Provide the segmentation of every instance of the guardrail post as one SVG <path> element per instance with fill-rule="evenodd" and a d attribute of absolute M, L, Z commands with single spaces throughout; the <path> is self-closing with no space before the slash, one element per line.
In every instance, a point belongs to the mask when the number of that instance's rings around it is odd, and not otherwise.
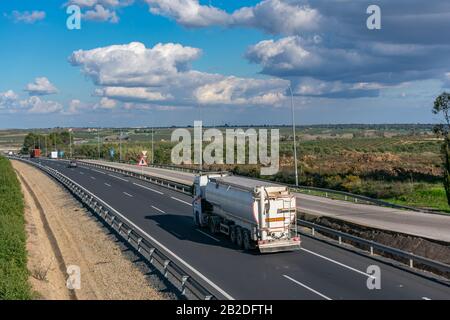
<path fill-rule="evenodd" d="M 181 294 L 184 295 L 185 295 L 185 286 L 187 279 L 188 281 L 189 276 L 183 276 L 181 282 Z"/>
<path fill-rule="evenodd" d="M 370 255 L 374 255 L 373 246 L 370 246 Z"/>
<path fill-rule="evenodd" d="M 152 265 L 153 263 L 153 254 L 155 250 L 155 248 L 151 248 L 149 252 L 149 260 Z"/>
<path fill-rule="evenodd" d="M 311 230 L 312 232 L 312 236 L 315 236 L 315 228 L 312 228 Z"/>
<path fill-rule="evenodd" d="M 342 242 L 342 238 L 343 237 L 339 236 L 339 243 L 341 246 Z"/>
<path fill-rule="evenodd" d="M 164 271 L 164 277 L 167 278 L 168 276 L 168 272 L 167 268 L 170 262 L 170 260 L 165 260 L 163 265 Z"/>
<path fill-rule="evenodd" d="M 413 259 L 409 259 L 409 266 L 410 268 L 414 268 Z"/>
<path fill-rule="evenodd" d="M 328 198 L 328 192 L 326 192 L 325 195 L 326 198 Z"/>

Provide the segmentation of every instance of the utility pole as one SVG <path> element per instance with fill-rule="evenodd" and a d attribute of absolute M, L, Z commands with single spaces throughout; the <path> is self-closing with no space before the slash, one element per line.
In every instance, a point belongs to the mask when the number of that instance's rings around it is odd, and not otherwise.
<path fill-rule="evenodd" d="M 122 129 L 120 129 L 119 142 L 119 162 L 122 162 Z"/>
<path fill-rule="evenodd" d="M 70 129 L 69 132 L 69 144 L 70 152 L 70 156 L 71 160 L 73 158 L 72 143 L 72 129 Z"/>
<path fill-rule="evenodd" d="M 151 158 L 152 156 L 151 162 L 153 166 L 154 163 L 154 129 L 152 126 L 152 153 Z"/>
<path fill-rule="evenodd" d="M 298 176 L 297 158 L 297 154 L 296 135 L 295 119 L 294 102 L 292 89 L 290 84 L 289 87 L 289 88 L 291 96 L 291 100 L 292 118 L 293 138 L 294 148 L 294 156 L 295 176 L 295 185 L 297 186 L 299 185 Z"/>
<path fill-rule="evenodd" d="M 98 159 L 100 159 L 100 135 L 99 137 L 100 126 L 97 130 L 97 137 L 98 153 Z"/>

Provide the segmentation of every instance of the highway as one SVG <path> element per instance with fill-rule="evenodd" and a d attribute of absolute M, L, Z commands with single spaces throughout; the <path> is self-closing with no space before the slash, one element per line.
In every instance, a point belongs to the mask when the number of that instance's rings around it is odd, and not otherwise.
<path fill-rule="evenodd" d="M 298 193 L 296 193 L 297 201 L 297 206 L 299 211 L 318 216 L 324 216 L 342 220 L 368 227 L 408 234 L 440 241 L 450 242 L 450 216 L 424 213 L 383 207 L 372 205 L 358 204 L 346 201 L 335 200 Z M 132 165 L 93 160 L 89 160 L 88 162 L 101 164 L 133 171 L 138 173 L 143 172 L 153 176 L 170 180 L 184 184 L 192 184 L 195 175 L 191 173 L 151 167 L 139 168 Z"/>
<path fill-rule="evenodd" d="M 57 170 L 84 187 L 114 208 L 178 256 L 191 270 L 202 275 L 204 281 L 221 299 L 311 299 L 328 300 L 351 299 L 415 299 L 419 300 L 450 299 L 450 287 L 388 265 L 307 237 L 302 238 L 302 250 L 295 252 L 262 255 L 242 251 L 235 247 L 223 236 L 213 236 L 202 230 L 196 229 L 191 218 L 191 204 L 192 198 L 186 195 L 129 177 L 103 170 L 81 166 L 77 168 L 68 168 L 66 162 L 47 160 L 34 160 Z M 366 285 L 368 277 L 366 270 L 369 265 L 378 265 L 381 269 L 381 290 L 369 290 Z"/>

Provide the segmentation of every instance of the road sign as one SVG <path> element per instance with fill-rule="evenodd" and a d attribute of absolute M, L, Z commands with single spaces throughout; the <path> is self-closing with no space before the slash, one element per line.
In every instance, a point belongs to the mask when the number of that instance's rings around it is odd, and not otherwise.
<path fill-rule="evenodd" d="M 146 160 L 147 156 L 147 151 L 142 151 L 142 153 L 140 157 L 139 161 L 137 165 L 140 166 L 146 166 L 148 165 Z"/>

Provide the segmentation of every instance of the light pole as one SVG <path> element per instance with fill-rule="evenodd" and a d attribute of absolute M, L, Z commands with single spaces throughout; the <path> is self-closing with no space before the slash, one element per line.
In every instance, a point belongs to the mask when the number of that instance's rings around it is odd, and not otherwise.
<path fill-rule="evenodd" d="M 122 160 L 122 129 L 120 129 L 119 142 L 119 161 L 121 164 Z"/>
<path fill-rule="evenodd" d="M 294 156 L 295 176 L 295 183 L 297 187 L 299 185 L 298 178 L 297 155 L 296 134 L 295 120 L 294 101 L 292 89 L 290 84 L 289 87 L 289 88 L 291 96 L 291 100 L 292 118 L 293 140 L 294 144 Z"/>
<path fill-rule="evenodd" d="M 98 127 L 97 132 L 97 138 L 98 154 L 98 159 L 100 159 L 100 134 L 99 136 L 100 127 Z"/>
<path fill-rule="evenodd" d="M 152 153 L 151 158 L 152 156 L 151 162 L 153 166 L 154 162 L 154 127 L 152 127 L 152 148 L 151 146 L 152 150 Z"/>

